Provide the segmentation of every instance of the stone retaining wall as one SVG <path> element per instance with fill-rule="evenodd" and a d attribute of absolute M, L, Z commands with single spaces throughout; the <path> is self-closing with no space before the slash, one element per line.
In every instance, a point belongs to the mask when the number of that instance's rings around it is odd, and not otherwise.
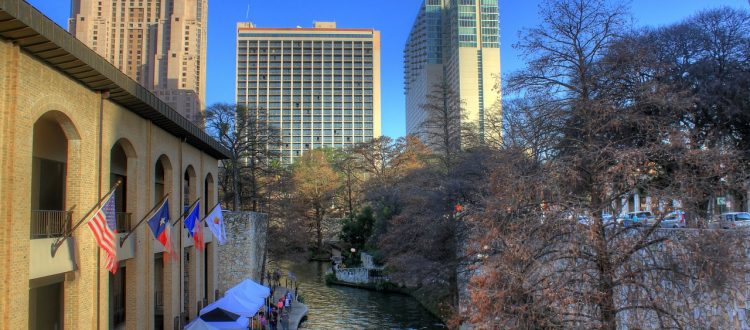
<path fill-rule="evenodd" d="M 227 244 L 219 246 L 218 255 L 219 259 L 218 272 L 219 278 L 217 288 L 221 296 L 227 290 L 247 278 L 260 282 L 263 262 L 263 257 L 266 246 L 268 223 L 267 214 L 251 212 L 226 212 L 224 216 L 225 227 L 227 238 Z"/>

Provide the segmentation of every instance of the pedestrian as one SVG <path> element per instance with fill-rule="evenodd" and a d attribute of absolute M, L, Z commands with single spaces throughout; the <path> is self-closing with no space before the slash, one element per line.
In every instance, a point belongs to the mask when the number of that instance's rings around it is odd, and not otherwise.
<path fill-rule="evenodd" d="M 273 274 L 273 278 L 276 284 L 276 286 L 280 286 L 280 275 L 278 269 L 276 269 Z"/>
<path fill-rule="evenodd" d="M 284 299 L 284 307 L 286 307 L 288 311 L 291 311 L 291 305 L 290 292 L 288 292 Z"/>
<path fill-rule="evenodd" d="M 277 303 L 277 310 L 280 312 L 282 312 L 284 305 L 284 299 L 283 297 L 279 299 Z"/>
<path fill-rule="evenodd" d="M 275 330 L 277 329 L 278 321 L 278 315 L 277 311 L 274 310 L 270 315 L 269 325 L 270 325 L 271 330 Z"/>
<path fill-rule="evenodd" d="M 259 317 L 260 329 L 264 329 L 265 330 L 268 324 L 268 323 L 265 317 L 264 312 L 261 311 L 259 314 Z"/>

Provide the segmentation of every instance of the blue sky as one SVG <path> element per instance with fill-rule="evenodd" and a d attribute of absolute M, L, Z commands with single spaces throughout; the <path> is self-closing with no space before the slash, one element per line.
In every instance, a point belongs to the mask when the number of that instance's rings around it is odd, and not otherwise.
<path fill-rule="evenodd" d="M 218 102 L 233 102 L 234 96 L 235 50 L 235 34 L 236 22 L 250 20 L 260 27 L 310 27 L 313 21 L 336 21 L 339 27 L 358 28 L 374 28 L 381 31 L 382 120 L 383 134 L 394 137 L 403 136 L 405 132 L 402 55 L 403 46 L 422 0 L 209 0 L 207 91 L 207 104 Z M 636 26 L 660 26 L 679 21 L 703 9 L 727 6 L 746 9 L 750 8 L 747 0 L 631 0 L 631 10 Z M 538 24 L 537 12 L 540 0 L 500 0 L 501 26 L 501 62 L 503 75 L 522 67 L 523 63 L 512 47 L 522 28 Z M 66 29 L 70 11 L 70 0 L 27 0 L 33 5 Z"/>

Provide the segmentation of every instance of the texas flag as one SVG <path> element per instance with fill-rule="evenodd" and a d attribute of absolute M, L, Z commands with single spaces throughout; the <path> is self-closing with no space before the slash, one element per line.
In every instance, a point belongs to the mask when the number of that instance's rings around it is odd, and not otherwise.
<path fill-rule="evenodd" d="M 148 221 L 149 226 L 151 229 L 154 236 L 165 248 L 168 254 L 173 254 L 172 250 L 171 241 L 169 233 L 171 228 L 170 227 L 169 208 L 168 201 L 165 199 L 163 203 Z"/>
<path fill-rule="evenodd" d="M 188 231 L 189 236 L 194 238 L 195 245 L 196 250 L 203 250 L 203 237 L 200 218 L 199 217 L 199 203 L 200 202 L 196 201 L 184 221 L 184 225 Z"/>

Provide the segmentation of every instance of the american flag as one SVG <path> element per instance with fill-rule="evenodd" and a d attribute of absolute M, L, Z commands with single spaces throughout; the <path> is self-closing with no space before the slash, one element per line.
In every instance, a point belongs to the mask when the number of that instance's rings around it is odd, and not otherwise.
<path fill-rule="evenodd" d="M 115 194 L 113 191 L 111 194 L 87 223 L 93 234 L 99 246 L 104 250 L 107 255 L 105 266 L 106 269 L 115 274 L 119 266 L 116 251 L 117 232 L 116 228 L 112 229 L 108 223 L 116 224 L 115 215 L 116 217 L 115 206 Z"/>

